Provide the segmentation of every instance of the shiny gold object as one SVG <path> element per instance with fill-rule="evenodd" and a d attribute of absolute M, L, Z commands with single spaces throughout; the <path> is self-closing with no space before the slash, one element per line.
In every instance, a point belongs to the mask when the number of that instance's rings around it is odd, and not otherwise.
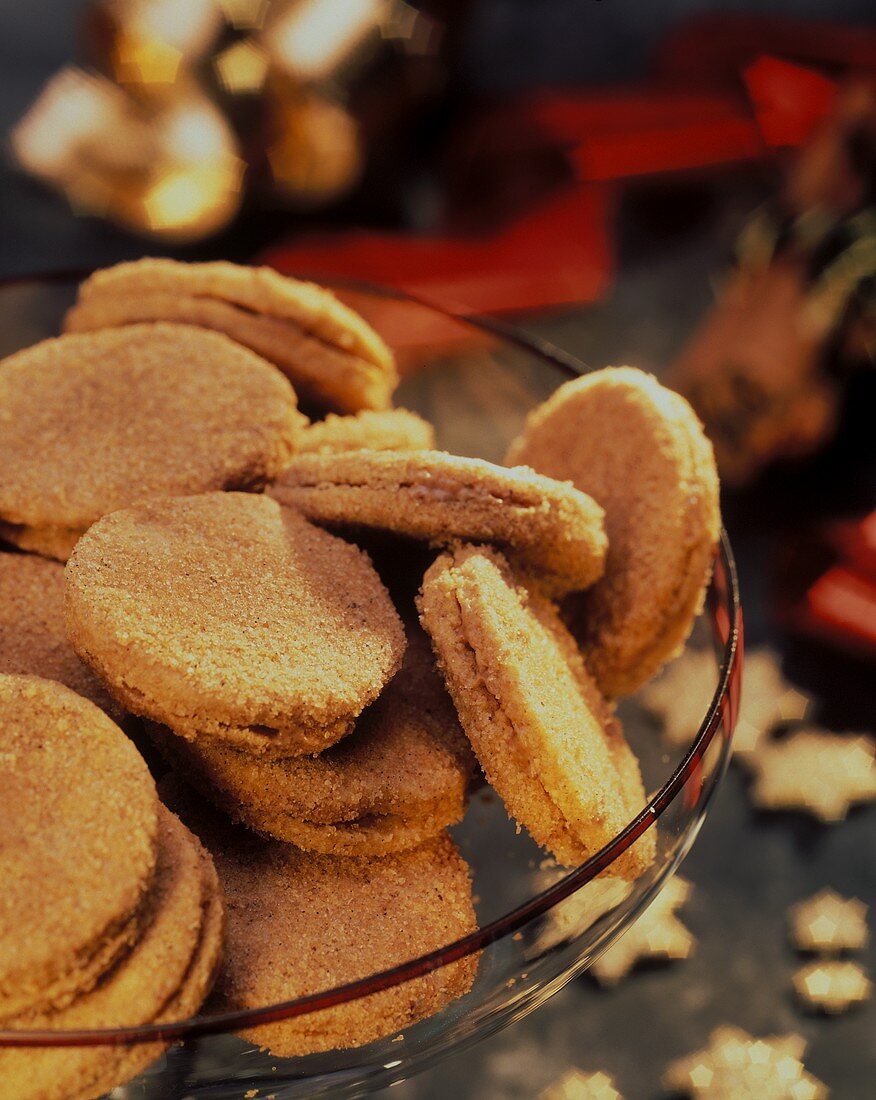
<path fill-rule="evenodd" d="M 831 1015 L 838 1014 L 869 999 L 872 991 L 872 984 L 863 968 L 853 961 L 817 961 L 798 969 L 794 975 L 793 982 L 798 998 L 807 1006 Z"/>
<path fill-rule="evenodd" d="M 811 697 L 793 686 L 783 677 L 778 656 L 770 649 L 766 647 L 745 652 L 739 716 L 733 740 L 735 758 L 745 763 L 760 745 L 765 734 L 778 724 L 803 719 L 810 707 Z M 681 746 L 691 743 L 701 723 L 716 687 L 716 662 L 713 654 L 705 650 L 688 649 L 667 667 L 663 675 L 645 689 L 642 698 L 647 709 L 662 721 L 664 735 L 671 744 Z"/>
<path fill-rule="evenodd" d="M 537 1100 L 623 1100 L 621 1093 L 615 1088 L 612 1079 L 604 1072 L 586 1074 L 576 1068 L 572 1068 L 556 1081 L 541 1092 Z"/>
<path fill-rule="evenodd" d="M 828 1088 L 805 1070 L 802 1060 L 806 1047 L 805 1039 L 797 1035 L 756 1039 L 739 1028 L 724 1026 L 713 1030 L 707 1048 L 670 1064 L 663 1076 L 663 1084 L 668 1089 L 699 1100 L 826 1100 Z"/>
<path fill-rule="evenodd" d="M 640 959 L 649 958 L 682 959 L 689 956 L 695 944 L 694 937 L 675 915 L 675 911 L 690 897 L 692 886 L 678 876 L 669 879 L 648 907 L 626 932 L 591 965 L 590 971 L 602 986 L 610 986 L 615 984 L 630 971 Z"/>
<path fill-rule="evenodd" d="M 233 94 L 250 95 L 258 93 L 264 86 L 269 66 L 268 56 L 258 43 L 251 39 L 243 39 L 231 45 L 216 56 L 213 63 L 219 82 L 225 90 Z"/>
<path fill-rule="evenodd" d="M 270 5 L 270 0 L 218 0 L 218 5 L 225 17 L 234 28 L 242 30 L 257 30 L 263 27 Z"/>
<path fill-rule="evenodd" d="M 808 813 L 826 823 L 843 820 L 853 805 L 876 798 L 876 766 L 873 741 L 865 735 L 839 735 L 815 729 L 805 729 L 764 745 L 751 760 L 756 775 L 752 798 L 761 808 L 798 810 Z"/>
<path fill-rule="evenodd" d="M 798 950 L 823 954 L 830 954 L 861 949 L 866 946 L 868 939 L 867 917 L 868 907 L 858 899 L 844 899 L 831 889 L 824 889 L 812 897 L 792 907 L 789 913 L 791 942 Z"/>
<path fill-rule="evenodd" d="M 299 98 L 277 99 L 273 129 L 278 134 L 267 149 L 267 157 L 276 186 L 288 198 L 305 207 L 323 205 L 349 192 L 358 180 L 362 169 L 363 159 L 357 123 L 343 107 L 316 95 L 309 94 Z"/>

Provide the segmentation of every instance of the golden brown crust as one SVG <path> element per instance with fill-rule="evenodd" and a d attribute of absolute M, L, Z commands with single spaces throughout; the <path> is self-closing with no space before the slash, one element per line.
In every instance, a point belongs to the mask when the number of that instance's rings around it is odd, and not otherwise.
<path fill-rule="evenodd" d="M 435 449 L 435 433 L 432 425 L 414 413 L 401 408 L 384 411 L 363 411 L 353 416 L 339 416 L 331 414 L 307 427 L 302 433 L 297 453 L 333 454 L 356 450 L 413 451 Z"/>
<path fill-rule="evenodd" d="M 97 987 L 60 1011 L 19 1018 L 14 1026 L 22 1028 L 113 1028 L 173 1019 L 179 1011 L 188 1016 L 199 1008 L 216 975 L 222 940 L 222 904 L 215 873 L 208 855 L 178 819 L 162 807 L 160 812 L 159 857 L 154 889 L 150 898 L 151 919 L 139 941 Z M 9 1050 L 0 1053 L 0 1100 L 92 1100 L 137 1073 L 162 1052 L 165 1045 L 152 1043 L 128 1048 L 108 1046 Z"/>
<path fill-rule="evenodd" d="M 361 409 L 387 409 L 398 378 L 394 372 L 310 335 L 293 322 L 279 318 L 253 313 L 222 300 L 170 294 L 98 295 L 73 308 L 65 319 L 66 332 L 84 332 L 154 321 L 183 323 L 219 332 L 272 363 L 285 374 L 303 401 L 345 412 L 355 412 Z"/>
<path fill-rule="evenodd" d="M 292 454 L 302 420 L 289 384 L 267 363 L 219 334 L 184 325 L 148 324 L 47 340 L 4 360 L 0 372 L 0 404 L 3 428 L 0 434 L 0 516 L 4 523 L 34 528 L 83 529 L 105 513 L 149 497 L 192 493 L 212 489 L 255 489 L 280 472 Z"/>
<path fill-rule="evenodd" d="M 265 315 L 291 320 L 326 343 L 351 352 L 381 367 L 392 368 L 392 356 L 386 345 L 361 316 L 338 300 L 332 292 L 323 287 L 284 276 L 269 268 L 242 266 L 227 262 L 183 263 L 168 259 L 145 258 L 137 261 L 123 263 L 96 272 L 80 286 L 80 301 L 90 301 L 99 295 L 131 294 L 140 295 L 157 293 L 219 299 Z"/>
<path fill-rule="evenodd" d="M 159 808 L 154 783 L 134 746 L 100 709 L 60 684 L 32 677 L 0 675 L 0 805 L 0 880 L 3 884 L 3 904 L 0 908 L 0 1017 L 7 1018 L 32 1009 L 62 1004 L 91 986 L 136 937 L 155 868 Z"/>
<path fill-rule="evenodd" d="M 148 730 L 170 762 L 181 766 L 182 774 L 235 819 L 261 832 L 296 844 L 303 849 L 338 855 L 379 855 L 414 847 L 462 818 L 475 762 L 435 666 L 429 645 L 419 629 L 410 628 L 405 663 L 377 701 L 361 716 L 352 735 L 319 755 L 266 761 L 205 740 L 192 743 L 173 736 L 168 729 L 149 724 Z"/>
<path fill-rule="evenodd" d="M 359 713 L 375 699 L 401 663 L 405 645 L 403 627 L 380 580 L 365 554 L 262 495 L 214 493 L 152 502 L 104 517 L 80 541 L 67 567 L 67 631 L 75 650 L 128 709 L 192 738 L 211 737 L 241 745 L 254 752 L 288 756 L 328 747 L 349 731 Z"/>
<path fill-rule="evenodd" d="M 304 454 L 295 458 L 270 491 L 277 500 L 298 508 L 314 521 L 331 525 L 356 525 L 392 531 L 443 545 L 460 539 L 496 543 L 526 566 L 541 573 L 544 584 L 562 592 L 585 587 L 601 576 L 606 550 L 601 508 L 590 498 L 567 484 L 540 476 L 524 466 L 511 470 L 480 460 L 431 451 L 396 453 L 363 450 L 337 455 Z"/>
<path fill-rule="evenodd" d="M 0 540 L 18 548 L 63 563 L 67 561 L 77 542 L 87 528 L 72 528 L 48 525 L 42 526 L 33 526 L 6 523 L 0 519 Z"/>
<path fill-rule="evenodd" d="M 549 476 L 568 478 L 605 508 L 609 547 L 604 578 L 588 592 L 569 600 L 570 621 L 601 689 L 611 697 L 630 693 L 652 676 L 683 644 L 702 605 L 720 527 L 719 488 L 712 450 L 693 411 L 684 399 L 659 385 L 653 377 L 629 367 L 599 371 L 564 385 L 531 416 L 507 455 L 508 462 L 526 462 Z"/>
<path fill-rule="evenodd" d="M 161 792 L 186 811 L 214 857 L 227 903 L 228 920 L 226 957 L 212 1004 L 219 1010 L 263 1006 L 335 987 L 404 962 L 449 943 L 477 928 L 468 868 L 446 832 L 415 849 L 375 859 L 339 858 L 300 852 L 291 845 L 265 840 L 219 821 L 175 780 Z M 437 1012 L 471 987 L 478 962 L 470 957 L 421 978 L 350 1003 L 244 1032 L 242 1036 L 280 1056 L 297 1056 L 313 1052 L 356 1047 L 402 1029 Z"/>
<path fill-rule="evenodd" d="M 440 557 L 427 572 L 418 604 L 422 623 L 429 635 L 464 727 L 486 775 L 516 819 L 564 865 L 577 865 L 611 841 L 631 821 L 635 793 L 624 788 L 610 741 L 621 735 L 618 726 L 606 733 L 610 713 L 595 691 L 584 693 L 557 640 L 531 607 L 529 594 L 516 583 L 503 556 L 485 547 L 464 547 Z M 648 863 L 650 854 L 637 846 L 618 861 L 620 873 L 638 875 Z"/>
<path fill-rule="evenodd" d="M 0 551 L 0 674 L 37 676 L 63 684 L 101 708 L 116 722 L 124 717 L 124 713 L 106 691 L 100 682 L 78 657 L 67 639 L 64 627 L 64 569 L 60 564 L 31 555 Z"/>

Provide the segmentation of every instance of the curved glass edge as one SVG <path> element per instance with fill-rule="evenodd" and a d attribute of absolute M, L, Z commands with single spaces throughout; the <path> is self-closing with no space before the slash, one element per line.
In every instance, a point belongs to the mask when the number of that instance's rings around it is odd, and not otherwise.
<path fill-rule="evenodd" d="M 417 978 L 477 952 L 525 927 L 581 888 L 606 869 L 653 825 L 700 769 L 702 758 L 720 728 L 725 734 L 722 758 L 707 788 L 700 785 L 697 794 L 697 819 L 672 857 L 630 912 L 640 914 L 681 862 L 696 837 L 707 806 L 729 759 L 732 734 L 738 717 L 743 639 L 743 622 L 736 569 L 727 533 L 722 527 L 707 600 L 713 627 L 723 648 L 718 684 L 693 742 L 673 774 L 636 817 L 608 845 L 556 883 L 517 908 L 463 938 L 397 966 L 329 990 L 269 1006 L 232 1011 L 170 1023 L 96 1029 L 0 1029 L 0 1047 L 67 1047 L 101 1045 L 126 1045 L 158 1041 L 167 1042 L 252 1028 L 344 1004 Z M 494 319 L 456 315 L 455 319 L 495 333 L 548 360 L 572 378 L 591 369 L 559 348 Z M 81 280 L 91 272 L 80 270 L 0 279 L 0 288 L 31 282 L 59 282 Z M 350 281 L 345 284 L 373 293 L 409 300 L 443 313 L 430 303 L 399 291 Z M 549 984 L 553 993 L 593 961 L 594 955 L 561 973 Z"/>

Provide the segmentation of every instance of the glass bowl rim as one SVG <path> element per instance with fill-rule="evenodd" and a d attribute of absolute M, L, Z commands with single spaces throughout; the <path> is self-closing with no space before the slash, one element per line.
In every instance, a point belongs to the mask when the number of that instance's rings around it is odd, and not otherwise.
<path fill-rule="evenodd" d="M 133 1044 L 158 1041 L 167 1042 L 246 1029 L 337 1006 L 397 986 L 474 954 L 522 929 L 529 921 L 541 917 L 606 869 L 656 822 L 694 774 L 723 719 L 729 724 L 728 737 L 735 721 L 734 685 L 739 686 L 742 624 L 741 604 L 736 568 L 727 532 L 722 526 L 715 559 L 726 582 L 724 606 L 728 616 L 727 633 L 717 685 L 693 741 L 674 771 L 631 822 L 597 853 L 548 888 L 471 933 L 423 955 L 343 985 L 271 1005 L 235 1010 L 173 1022 L 106 1028 L 68 1029 L 0 1029 L 0 1047 L 62 1047 Z M 362 281 L 339 277 L 323 279 L 330 285 L 409 302 L 497 336 L 549 361 L 572 379 L 592 370 L 585 363 L 540 337 L 523 332 L 497 318 L 454 312 L 407 292 Z M 0 277 L 0 291 L 19 284 L 80 281 L 91 273 L 89 268 Z M 729 699 L 730 709 L 725 715 L 724 702 Z M 716 585 L 713 573 L 710 590 Z"/>

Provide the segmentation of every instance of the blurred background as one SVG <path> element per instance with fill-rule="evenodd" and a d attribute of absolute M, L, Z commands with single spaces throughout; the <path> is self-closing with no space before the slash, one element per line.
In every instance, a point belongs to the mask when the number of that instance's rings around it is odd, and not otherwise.
<path fill-rule="evenodd" d="M 268 262 L 291 274 L 350 277 L 393 285 L 456 313 L 491 315 L 594 366 L 627 362 L 655 372 L 690 397 L 715 443 L 725 487 L 724 514 L 740 567 L 749 647 L 761 657 L 744 703 L 780 735 L 797 719 L 837 734 L 860 731 L 873 752 L 876 614 L 876 25 L 868 0 L 773 0 L 725 3 L 708 0 L 353 0 L 0 0 L 0 126 L 5 134 L 0 182 L 0 277 L 93 267 L 147 254 Z M 788 907 L 828 886 L 846 898 L 876 899 L 876 816 L 870 804 L 828 824 L 804 800 L 791 812 L 771 813 L 752 804 L 750 777 L 733 770 L 683 873 L 694 885 L 683 916 L 697 946 L 684 961 L 648 960 L 610 990 L 584 976 L 516 1028 L 396 1089 L 401 1097 L 531 1098 L 573 1069 L 608 1072 L 619 1092 L 556 1092 L 554 1096 L 654 1098 L 667 1063 L 704 1046 L 715 1026 L 731 1023 L 755 1035 L 800 1034 L 808 1043 L 805 1064 L 838 1097 L 869 1098 L 876 1080 L 876 1013 L 868 992 L 832 1008 L 794 994 L 793 973 L 800 963 L 787 938 Z M 416 366 L 417 333 L 401 334 L 403 365 Z M 875 961 L 872 946 L 854 959 L 865 977 Z M 874 796 L 872 772 L 861 781 L 861 803 Z M 789 692 L 808 703 L 782 710 Z"/>

